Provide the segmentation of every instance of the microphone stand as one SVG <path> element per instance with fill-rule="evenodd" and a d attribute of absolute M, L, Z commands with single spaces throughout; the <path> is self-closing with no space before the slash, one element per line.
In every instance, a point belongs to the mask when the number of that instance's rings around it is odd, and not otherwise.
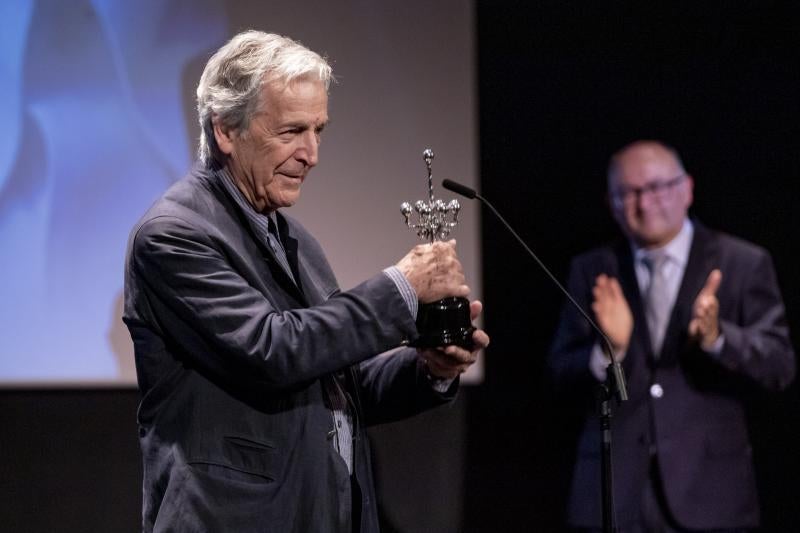
<path fill-rule="evenodd" d="M 623 369 L 614 356 L 610 341 L 603 331 L 575 300 L 572 296 L 494 207 L 491 203 L 472 189 L 448 179 L 442 181 L 443 187 L 469 199 L 477 198 L 483 205 L 487 206 L 498 219 L 523 247 L 550 279 L 560 290 L 600 337 L 602 349 L 610 362 L 607 368 L 606 380 L 598 385 L 597 394 L 601 432 L 601 481 L 603 533 L 612 533 L 616 531 L 613 497 L 613 486 L 611 412 L 610 400 L 615 396 L 619 402 L 628 400 L 627 388 Z"/>

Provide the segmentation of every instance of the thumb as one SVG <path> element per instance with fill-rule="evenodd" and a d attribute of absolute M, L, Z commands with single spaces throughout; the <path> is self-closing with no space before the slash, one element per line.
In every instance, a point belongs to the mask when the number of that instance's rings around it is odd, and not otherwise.
<path fill-rule="evenodd" d="M 698 336 L 700 327 L 699 323 L 699 319 L 695 318 L 690 321 L 688 328 L 688 331 L 689 337 L 694 337 Z"/>
<path fill-rule="evenodd" d="M 709 275 L 701 292 L 707 295 L 711 296 L 715 295 L 720 285 L 722 277 L 722 272 L 718 269 L 713 269 Z"/>
<path fill-rule="evenodd" d="M 623 291 L 619 282 L 616 278 L 612 277 L 609 280 L 609 287 L 613 296 L 619 299 L 625 300 Z"/>
<path fill-rule="evenodd" d="M 470 310 L 471 320 L 475 320 L 480 314 L 482 310 L 482 302 L 478 300 L 475 300 L 470 303 Z"/>

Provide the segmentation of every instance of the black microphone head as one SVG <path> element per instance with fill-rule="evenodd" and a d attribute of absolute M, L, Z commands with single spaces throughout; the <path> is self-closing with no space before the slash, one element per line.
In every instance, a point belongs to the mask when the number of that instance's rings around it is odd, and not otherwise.
<path fill-rule="evenodd" d="M 469 199 L 474 199 L 478 193 L 475 190 L 463 185 L 448 179 L 444 179 L 441 184 L 444 188 L 463 196 Z"/>

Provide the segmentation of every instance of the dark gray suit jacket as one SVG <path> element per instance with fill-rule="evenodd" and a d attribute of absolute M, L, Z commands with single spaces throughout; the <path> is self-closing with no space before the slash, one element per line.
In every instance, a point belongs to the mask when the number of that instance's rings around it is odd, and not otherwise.
<path fill-rule="evenodd" d="M 346 465 L 332 445 L 333 420 L 320 379 L 339 371 L 355 413 L 354 474 L 360 496 L 362 531 L 378 531 L 375 496 L 364 426 L 408 416 L 451 399 L 457 385 L 443 395 L 432 390 L 413 349 L 403 349 L 388 356 L 372 356 L 396 347 L 417 333 L 414 322 L 396 286 L 383 272 L 345 293 L 339 291 L 333 274 L 317 242 L 293 219 L 279 215 L 278 224 L 297 285 L 293 284 L 264 243 L 259 242 L 239 208 L 226 192 L 215 173 L 199 168 L 175 185 L 150 209 L 131 232 L 126 269 L 124 319 L 134 340 L 138 380 L 142 395 L 138 418 L 144 469 L 143 529 L 147 531 L 314 532 L 351 532 L 351 482 Z"/>
<path fill-rule="evenodd" d="M 789 339 L 783 304 L 771 260 L 765 250 L 730 236 L 714 232 L 696 222 L 690 254 L 659 359 L 653 357 L 630 247 L 627 242 L 589 252 L 574 259 L 568 281 L 570 291 L 585 309 L 590 309 L 594 280 L 601 272 L 618 278 L 634 317 L 634 331 L 623 366 L 628 380 L 630 400 L 614 409 L 613 428 L 615 502 L 619 526 L 636 520 L 651 461 L 650 450 L 653 444 L 668 506 L 682 527 L 707 529 L 757 526 L 759 511 L 743 398 L 755 387 L 777 390 L 789 385 L 795 375 L 795 358 Z M 588 368 L 590 351 L 597 338 L 582 318 L 569 306 L 565 306 L 549 360 L 557 383 L 586 394 L 586 421 L 578 446 L 568 515 L 572 525 L 601 527 L 599 422 L 591 395 L 596 382 Z M 688 340 L 687 331 L 695 298 L 713 268 L 719 268 L 723 275 L 719 293 L 721 328 L 725 338 L 724 348 L 717 358 L 703 352 Z M 654 399 L 649 390 L 655 382 L 663 388 L 663 397 Z"/>

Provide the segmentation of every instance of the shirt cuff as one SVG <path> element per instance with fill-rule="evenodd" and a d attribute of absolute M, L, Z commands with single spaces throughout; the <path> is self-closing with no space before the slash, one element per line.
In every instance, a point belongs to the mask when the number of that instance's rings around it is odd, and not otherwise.
<path fill-rule="evenodd" d="M 450 388 L 456 378 L 439 378 L 432 375 L 428 372 L 427 377 L 429 382 L 434 391 L 443 394 L 447 392 Z"/>
<path fill-rule="evenodd" d="M 606 380 L 607 372 L 607 367 L 610 363 L 599 343 L 595 343 L 590 353 L 589 368 L 592 374 L 599 382 L 603 382 Z"/>
<path fill-rule="evenodd" d="M 599 342 L 595 342 L 590 353 L 589 368 L 592 374 L 598 381 L 603 382 L 606 380 L 607 374 L 607 368 L 611 363 L 606 354 L 602 346 Z M 613 356 L 616 361 L 621 361 L 623 357 L 624 353 L 620 351 L 614 351 Z"/>
<path fill-rule="evenodd" d="M 416 321 L 418 309 L 418 301 L 416 293 L 414 289 L 400 270 L 396 266 L 392 266 L 382 270 L 395 284 L 403 299 L 407 305 L 413 319 Z"/>
<path fill-rule="evenodd" d="M 725 341 L 724 334 L 720 333 L 720 334 L 716 340 L 712 345 L 707 348 L 701 347 L 704 351 L 710 355 L 717 357 L 721 354 Z"/>

